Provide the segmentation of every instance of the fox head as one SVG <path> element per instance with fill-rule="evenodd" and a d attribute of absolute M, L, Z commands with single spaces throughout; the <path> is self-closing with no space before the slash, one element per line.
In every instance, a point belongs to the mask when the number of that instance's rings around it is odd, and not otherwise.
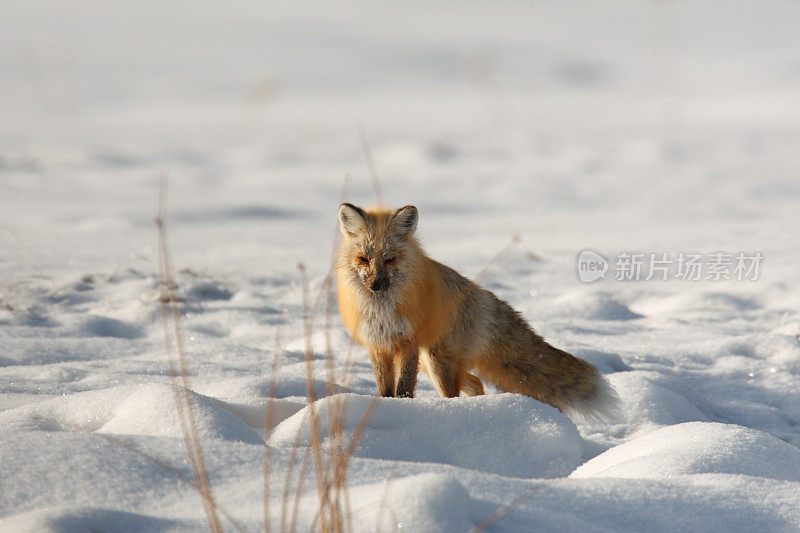
<path fill-rule="evenodd" d="M 351 284 L 356 284 L 375 297 L 392 293 L 398 284 L 410 276 L 417 245 L 413 237 L 418 218 L 417 208 L 409 205 L 396 210 L 372 209 L 365 210 L 345 202 L 339 208 L 338 216 L 340 229 L 344 238 L 340 252 L 338 266 L 341 272 Z"/>

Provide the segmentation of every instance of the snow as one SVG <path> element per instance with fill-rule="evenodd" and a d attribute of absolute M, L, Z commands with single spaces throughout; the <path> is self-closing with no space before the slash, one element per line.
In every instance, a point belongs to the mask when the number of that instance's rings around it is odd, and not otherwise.
<path fill-rule="evenodd" d="M 372 414 L 355 455 L 377 459 L 385 458 L 425 463 L 441 463 L 478 471 L 513 477 L 538 478 L 564 477 L 582 462 L 582 441 L 574 425 L 556 409 L 521 395 L 501 394 L 486 398 L 461 398 L 453 400 L 438 398 L 423 398 L 412 401 L 405 399 L 381 399 Z M 271 436 L 270 445 L 290 448 L 299 430 L 303 430 L 302 440 L 308 441 L 308 413 L 306 408 L 278 425 Z M 348 407 L 344 430 L 351 435 L 371 400 L 363 396 L 343 399 Z M 317 406 L 322 415 L 321 423 L 324 428 L 329 426 L 332 407 L 322 399 Z M 324 445 L 331 438 L 324 429 L 321 435 Z"/>
<path fill-rule="evenodd" d="M 613 448 L 593 458 L 573 471 L 570 477 L 659 478 L 682 475 L 715 473 L 736 474 L 790 481 L 800 481 L 800 450 L 768 434 L 735 425 L 703 422 L 689 422 L 673 425 L 649 432 Z"/>
<path fill-rule="evenodd" d="M 786 531 L 800 529 L 800 296 L 797 286 L 800 111 L 800 60 L 796 27 L 800 5 L 780 0 L 747 4 L 708 2 L 424 2 L 267 3 L 71 4 L 11 0 L 0 8 L 0 302 L 0 531 L 194 531 L 208 528 L 200 496 L 184 479 L 192 476 L 174 400 L 186 394 L 192 408 L 214 499 L 247 531 L 262 530 L 264 439 L 268 431 L 270 513 L 273 530 L 279 530 L 284 490 L 299 495 L 295 530 L 309 530 L 319 503 L 311 460 L 298 490 L 295 484 L 307 441 L 306 351 L 309 347 L 325 452 L 336 446 L 328 425 L 331 405 L 345 401 L 344 435 L 352 435 L 365 411 L 374 407 L 347 470 L 353 530 L 466 531 L 504 509 L 487 531 Z M 386 203 L 419 207 L 418 233 L 429 255 L 474 278 L 518 309 L 548 341 L 594 364 L 620 396 L 619 417 L 589 424 L 528 398 L 488 389 L 484 397 L 441 399 L 423 375 L 415 399 L 377 399 L 367 352 L 351 342 L 324 294 L 340 199 L 367 206 L 376 200 L 359 137 L 361 127 L 369 141 Z M 763 253 L 757 280 L 677 280 L 616 281 L 615 259 L 621 253 Z M 186 354 L 188 390 L 170 384 L 158 290 L 157 196 L 161 175 L 169 176 L 166 219 Z M 586 249 L 610 261 L 604 279 L 583 283 L 576 262 Z M 307 338 L 300 262 L 305 266 L 311 336 Z M 516 234 L 522 239 L 500 263 L 491 260 Z M 327 385 L 329 352 L 337 388 Z"/>

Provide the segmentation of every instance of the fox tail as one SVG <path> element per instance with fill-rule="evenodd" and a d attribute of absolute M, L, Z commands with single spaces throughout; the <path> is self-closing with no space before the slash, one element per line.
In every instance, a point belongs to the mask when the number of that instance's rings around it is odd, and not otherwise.
<path fill-rule="evenodd" d="M 563 413 L 571 419 L 589 424 L 599 424 L 615 421 L 621 419 L 620 400 L 614 389 L 602 375 L 595 370 L 593 386 L 588 394 L 570 404 L 559 406 Z"/>

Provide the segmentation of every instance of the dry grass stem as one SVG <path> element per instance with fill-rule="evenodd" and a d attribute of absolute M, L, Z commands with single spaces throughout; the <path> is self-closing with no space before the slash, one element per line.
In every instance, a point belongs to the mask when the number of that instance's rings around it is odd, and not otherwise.
<path fill-rule="evenodd" d="M 378 205 L 384 205 L 379 176 L 375 164 L 371 148 L 368 142 L 363 128 L 360 122 L 356 122 L 362 148 L 372 183 L 376 201 Z"/>
<path fill-rule="evenodd" d="M 170 255 L 165 225 L 166 179 L 162 178 L 159 191 L 156 225 L 158 229 L 159 255 L 159 281 L 162 323 L 164 331 L 165 347 L 169 373 L 176 408 L 189 461 L 195 481 L 200 490 L 209 527 L 213 532 L 218 533 L 221 529 L 203 458 L 202 449 L 191 402 L 189 381 L 184 351 L 176 293 L 176 287 Z M 176 373 L 175 362 L 177 358 L 178 373 Z M 172 350 L 173 342 L 175 349 L 174 355 Z M 178 382 L 180 376 L 180 388 Z"/>
<path fill-rule="evenodd" d="M 93 433 L 89 433 L 123 448 L 137 455 L 163 469 L 196 491 L 202 496 L 203 494 L 202 490 L 193 480 L 186 477 L 177 470 L 166 463 L 120 440 L 108 435 Z M 246 533 L 246 529 L 236 520 L 221 506 L 215 501 L 210 502 L 218 512 L 233 526 L 235 530 L 241 533 Z"/>
<path fill-rule="evenodd" d="M 270 533 L 271 526 L 270 509 L 270 492 L 269 485 L 271 470 L 271 462 L 269 440 L 274 418 L 274 407 L 275 391 L 277 379 L 278 363 L 282 355 L 282 350 L 280 342 L 280 328 L 276 331 L 275 344 L 275 348 L 270 373 L 270 378 L 267 405 L 265 417 L 264 455 L 263 460 L 263 482 L 262 489 L 263 497 L 262 508 L 264 533 Z"/>
<path fill-rule="evenodd" d="M 291 478 L 296 460 L 303 428 L 300 426 L 297 431 L 294 438 L 284 480 L 282 498 L 281 511 L 280 532 L 283 533 L 288 530 L 286 530 L 287 513 L 289 508 L 289 495 L 291 487 Z"/>
<path fill-rule="evenodd" d="M 5 231 L 16 241 L 25 252 L 31 261 L 35 263 L 36 262 L 35 258 L 30 249 L 20 237 L 9 227 L 4 225 L 0 225 L 0 229 Z"/>
<path fill-rule="evenodd" d="M 507 514 L 527 500 L 528 500 L 547 488 L 552 483 L 544 482 L 542 484 L 532 487 L 521 494 L 508 503 L 502 506 L 469 531 L 469 533 L 480 533 L 484 531 L 489 527 L 500 520 Z"/>
<path fill-rule="evenodd" d="M 194 480 L 187 477 L 178 470 L 170 465 L 154 456 L 147 453 L 122 440 L 107 434 L 93 432 L 78 426 L 71 425 L 41 417 L 33 416 L 33 420 L 43 421 L 55 424 L 60 425 L 71 431 L 84 433 L 104 440 L 136 455 L 164 470 L 177 479 L 202 495 L 203 495 L 201 488 L 196 484 Z M 240 533 L 246 533 L 246 529 L 236 520 L 221 506 L 217 502 L 212 502 L 218 512 Z"/>
<path fill-rule="evenodd" d="M 372 398 L 349 439 L 345 433 L 347 403 L 342 394 L 342 380 L 346 380 L 352 370 L 352 351 L 348 350 L 341 377 L 336 375 L 333 345 L 331 338 L 332 318 L 335 306 L 334 289 L 334 272 L 339 233 L 337 228 L 332 245 L 330 267 L 315 306 L 309 303 L 309 286 L 305 266 L 298 265 L 302 290 L 302 318 L 305 341 L 306 387 L 309 439 L 298 468 L 298 454 L 304 432 L 303 425 L 299 427 L 293 442 L 283 481 L 279 526 L 280 533 L 294 532 L 297 526 L 299 507 L 309 463 L 313 463 L 318 505 L 310 528 L 326 533 L 353 531 L 346 477 L 348 463 L 372 413 L 377 406 L 377 397 Z M 179 301 L 165 225 L 166 180 L 162 179 L 159 191 L 157 218 L 159 257 L 159 297 L 167 363 L 171 387 L 193 481 L 154 457 L 150 459 L 193 487 L 200 494 L 209 527 L 214 532 L 222 531 L 217 512 L 232 523 L 236 530 L 243 531 L 242 527 L 215 502 L 208 478 L 192 404 L 189 378 L 180 323 Z M 269 533 L 272 529 L 272 516 L 270 507 L 271 453 L 269 442 L 271 430 L 274 425 L 277 378 L 282 351 L 278 331 L 271 369 L 265 420 L 262 495 L 263 531 Z M 324 308 L 325 364 L 325 395 L 330 397 L 323 413 L 317 405 L 313 367 L 313 353 L 314 309 Z M 378 201 L 382 202 L 379 181 L 365 136 L 359 126 L 362 143 Z M 322 414 L 327 416 L 328 442 L 324 450 L 320 424 Z M 346 199 L 350 178 L 346 175 L 342 190 L 342 202 Z M 131 450 L 147 458 L 146 454 Z"/>
<path fill-rule="evenodd" d="M 521 242 L 521 236 L 518 234 L 513 234 L 508 244 L 498 252 L 474 278 L 474 283 L 479 284 L 490 273 L 492 269 L 506 259 Z"/>

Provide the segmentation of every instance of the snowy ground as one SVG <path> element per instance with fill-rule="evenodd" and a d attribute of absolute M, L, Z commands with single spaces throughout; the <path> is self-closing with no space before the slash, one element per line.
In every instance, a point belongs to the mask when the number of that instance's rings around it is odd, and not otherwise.
<path fill-rule="evenodd" d="M 75 4 L 9 0 L 0 10 L 0 531 L 147 531 L 204 529 L 207 525 L 198 494 L 166 469 L 125 447 L 137 448 L 185 475 L 191 475 L 169 385 L 157 288 L 156 200 L 160 176 L 169 175 L 168 228 L 178 280 L 192 394 L 213 494 L 247 531 L 261 530 L 264 420 L 276 343 L 283 349 L 274 390 L 277 422 L 270 441 L 273 527 L 278 528 L 284 479 L 294 440 L 306 413 L 302 292 L 297 263 L 305 263 L 315 299 L 328 269 L 343 184 L 349 201 L 367 205 L 375 200 L 359 139 L 357 121 L 370 139 L 386 203 L 420 208 L 419 232 L 430 255 L 476 277 L 515 233 L 523 241 L 483 279 L 485 285 L 522 312 L 546 339 L 596 364 L 620 394 L 623 418 L 600 426 L 576 425 L 557 411 L 528 398 L 489 391 L 485 397 L 441 400 L 423 376 L 415 400 L 380 400 L 349 468 L 349 490 L 355 530 L 465 531 L 525 494 L 489 531 L 759 531 L 800 529 L 800 322 L 798 202 L 800 198 L 800 47 L 798 2 L 460 2 L 266 3 Z M 673 264 L 666 280 L 617 281 L 615 259 L 622 253 L 702 253 L 705 269 L 713 252 L 763 254 L 758 280 L 679 280 Z M 353 355 L 347 430 L 352 431 L 376 387 L 364 349 L 352 346 L 334 313 L 331 333 L 338 372 Z M 612 260 L 605 280 L 580 282 L 575 258 L 588 248 Z M 311 472 L 303 488 L 296 522 L 301 532 L 313 523 L 316 489 Z M 323 311 L 318 308 L 314 348 L 317 392 L 325 394 Z"/>

